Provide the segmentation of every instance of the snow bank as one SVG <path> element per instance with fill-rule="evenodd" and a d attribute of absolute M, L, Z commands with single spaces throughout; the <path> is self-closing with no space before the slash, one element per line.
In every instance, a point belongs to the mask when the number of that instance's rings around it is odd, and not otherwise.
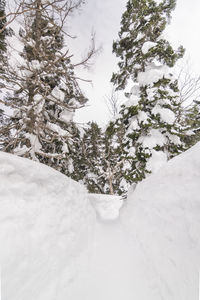
<path fill-rule="evenodd" d="M 163 169 L 154 175 L 152 175 L 137 186 L 136 191 L 130 194 L 127 203 L 123 210 L 121 221 L 129 234 L 135 249 L 140 245 L 140 253 L 133 249 L 133 259 L 138 261 L 138 268 L 135 268 L 135 278 L 138 278 L 133 283 L 134 295 L 137 299 L 144 300 L 175 300 L 179 299 L 184 300 L 198 300 L 198 286 L 200 262 L 200 142 L 188 151 L 168 162 Z"/>
<path fill-rule="evenodd" d="M 96 212 L 97 218 L 102 221 L 111 221 L 115 220 L 119 218 L 120 210 L 123 204 L 123 200 L 122 197 L 115 195 L 94 194 L 93 194 L 89 194 L 89 197 L 90 201 Z"/>
<path fill-rule="evenodd" d="M 86 190 L 83 187 L 56 171 L 43 165 L 21 158 L 1 152 L 0 155 L 0 257 L 2 288 L 2 298 L 8 300 L 66 300 L 66 291 L 76 272 L 78 264 L 80 265 L 84 255 L 87 249 L 87 245 L 94 218 L 92 209 L 88 202 Z"/>

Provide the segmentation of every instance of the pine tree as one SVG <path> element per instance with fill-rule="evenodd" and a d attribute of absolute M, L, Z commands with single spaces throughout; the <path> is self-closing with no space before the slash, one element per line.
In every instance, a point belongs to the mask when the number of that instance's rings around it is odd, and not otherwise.
<path fill-rule="evenodd" d="M 104 133 L 104 157 L 103 162 L 104 176 L 105 180 L 107 183 L 107 190 L 109 194 L 116 194 L 121 195 L 125 193 L 127 189 L 127 185 L 126 182 L 123 177 L 124 171 L 124 166 L 125 168 L 124 161 L 122 151 L 122 139 L 125 132 L 124 131 L 124 127 L 122 127 L 116 131 L 115 128 L 115 123 L 111 121 L 108 125 Z"/>
<path fill-rule="evenodd" d="M 177 81 L 170 72 L 170 68 L 174 66 L 177 60 L 183 56 L 184 50 L 182 46 L 175 51 L 167 40 L 163 39 L 163 32 L 169 20 L 172 11 L 175 7 L 175 0 L 169 0 L 158 1 L 151 0 L 129 0 L 127 4 L 127 8 L 122 17 L 121 25 L 121 29 L 119 33 L 119 40 L 115 41 L 113 45 L 113 51 L 120 59 L 118 73 L 113 74 L 112 81 L 115 85 L 117 89 L 124 89 L 131 78 L 135 84 L 128 95 L 129 100 L 122 107 L 119 117 L 116 122 L 116 131 L 123 126 L 127 129 L 123 139 L 123 151 L 122 155 L 126 161 L 124 178 L 130 183 L 139 181 L 146 177 L 147 174 L 155 171 L 161 166 L 163 162 L 178 154 L 184 150 L 184 146 L 180 139 L 183 134 L 181 127 L 177 120 L 181 108 L 179 98 Z"/>
<path fill-rule="evenodd" d="M 196 100 L 195 100 L 185 109 L 183 109 L 182 122 L 183 126 L 183 128 L 184 126 L 188 133 L 188 135 L 183 137 L 183 139 L 187 146 L 187 148 L 189 148 L 195 144 L 200 141 L 200 101 Z"/>
<path fill-rule="evenodd" d="M 5 0 L 0 0 L 0 53 L 5 52 L 6 48 L 6 30 L 4 28 L 6 23 L 5 6 Z"/>
<path fill-rule="evenodd" d="M 71 55 L 66 46 L 66 37 L 63 32 L 63 24 L 68 15 L 78 8 L 83 2 L 82 0 L 72 1 L 68 1 L 60 0 L 55 2 L 40 0 L 36 0 L 23 3 L 29 12 L 24 14 L 24 28 L 20 28 L 19 37 L 23 49 L 18 60 L 21 63 L 13 66 L 11 60 L 5 76 L 10 85 L 6 88 L 14 90 L 14 92 L 10 92 L 6 99 L 6 104 L 14 109 L 14 113 L 10 121 L 10 130 L 7 141 L 4 145 L 3 150 L 35 160 L 37 160 L 64 172 L 67 159 L 70 159 L 70 149 L 73 143 L 73 117 L 75 110 L 83 106 L 87 100 L 80 88 L 75 75 L 74 66 L 71 61 Z"/>
<path fill-rule="evenodd" d="M 90 193 L 105 194 L 117 194 L 121 195 L 125 190 L 122 180 L 121 175 L 123 167 L 123 160 L 120 159 L 119 151 L 120 137 L 116 135 L 113 127 L 114 123 L 111 122 L 107 127 L 105 131 L 100 128 L 97 123 L 93 122 L 87 124 L 87 126 L 84 130 L 81 138 L 80 130 L 77 136 L 79 136 L 77 145 L 76 149 L 74 153 L 73 163 L 74 167 L 72 174 L 70 176 L 74 179 L 84 184 L 87 188 Z"/>
<path fill-rule="evenodd" d="M 91 193 L 103 194 L 105 189 L 105 184 L 104 179 L 102 176 L 102 172 L 103 162 L 102 164 L 103 156 L 103 134 L 101 129 L 98 125 L 98 124 L 94 122 L 87 123 L 87 127 L 83 136 L 82 143 L 82 154 L 81 159 L 83 156 L 84 160 L 85 170 L 85 174 L 83 179 L 83 183 L 87 186 L 88 191 Z"/>
<path fill-rule="evenodd" d="M 0 0 L 0 89 L 1 98 L 0 101 L 0 150 L 2 144 L 5 140 L 5 138 L 2 133 L 3 133 L 3 127 L 7 125 L 8 121 L 8 119 L 6 115 L 5 114 L 4 109 L 6 109 L 2 106 L 3 100 L 3 93 L 2 93 L 4 86 L 4 82 L 3 77 L 6 66 L 6 50 L 7 46 L 6 41 L 6 37 L 8 33 L 8 31 L 5 27 L 6 23 L 5 6 L 5 0 Z"/>

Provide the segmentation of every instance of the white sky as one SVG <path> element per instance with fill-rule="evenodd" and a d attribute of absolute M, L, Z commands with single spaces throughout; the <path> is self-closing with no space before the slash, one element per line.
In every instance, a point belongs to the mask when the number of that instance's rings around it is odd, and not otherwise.
<path fill-rule="evenodd" d="M 110 81 L 113 70 L 117 70 L 117 64 L 118 60 L 112 52 L 112 43 L 117 37 L 118 32 L 120 28 L 120 24 L 122 13 L 124 12 L 127 1 L 125 0 L 88 0 L 80 15 L 74 17 L 71 26 L 72 32 L 76 34 L 78 38 L 73 43 L 73 47 L 77 53 L 84 52 L 88 45 L 90 33 L 93 29 L 96 33 L 96 38 L 97 44 L 102 46 L 103 50 L 96 59 L 93 68 L 87 75 L 93 82 L 93 87 L 90 86 L 84 83 L 82 86 L 90 100 L 89 102 L 89 106 L 80 110 L 76 115 L 76 120 L 79 122 L 85 122 L 95 120 L 101 124 L 105 123 L 109 117 L 109 113 L 104 100 L 105 95 L 110 93 L 111 89 Z M 177 0 L 177 5 L 175 11 L 173 12 L 171 24 L 168 26 L 167 33 L 167 38 L 172 42 L 174 46 L 179 46 L 181 43 L 187 50 L 185 57 L 190 57 L 191 66 L 195 71 L 196 73 L 200 72 L 199 56 L 200 52 L 200 0 Z"/>

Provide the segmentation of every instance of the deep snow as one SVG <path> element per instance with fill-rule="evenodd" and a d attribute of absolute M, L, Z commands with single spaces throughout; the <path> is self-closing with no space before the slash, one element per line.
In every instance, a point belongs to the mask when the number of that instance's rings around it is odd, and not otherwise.
<path fill-rule="evenodd" d="M 0 257 L 2 266 L 2 299 L 11 300 L 55 300 L 198 300 L 198 272 L 200 263 L 200 142 L 191 149 L 167 163 L 162 169 L 139 184 L 134 192 L 130 188 L 128 199 L 121 209 L 121 198 L 92 195 L 88 197 L 83 187 L 53 170 L 47 167 L 3 153 L 0 154 L 0 193 L 1 197 L 0 206 Z M 95 222 L 94 209 L 98 217 Z M 88 201 L 90 197 L 91 206 Z"/>
<path fill-rule="evenodd" d="M 168 300 L 175 300 L 179 299 L 184 300 L 199 300 L 198 287 L 200 263 L 200 142 L 184 153 L 176 157 L 170 161 L 157 173 L 151 176 L 138 185 L 134 193 L 130 193 L 127 204 L 122 213 L 121 218 L 122 225 L 126 231 L 130 234 L 132 240 L 140 244 L 141 250 L 141 254 L 145 259 L 142 265 L 145 266 L 142 278 L 149 278 L 146 285 L 144 280 L 142 295 L 145 290 L 145 296 L 141 298 L 139 293 L 138 299 L 147 300 L 157 300 L 161 299 Z"/>
<path fill-rule="evenodd" d="M 75 275 L 77 269 L 82 262 L 82 257 L 87 251 L 88 240 L 91 235 L 92 227 L 94 220 L 94 213 L 88 201 L 86 190 L 80 185 L 56 171 L 41 164 L 1 152 L 0 155 L 0 257 L 2 288 L 2 299 L 9 300 L 59 300 L 66 299 L 65 296 L 69 283 Z"/>
<path fill-rule="evenodd" d="M 76 279 L 69 288 L 67 298 L 71 300 L 112 300 L 199 300 L 198 288 L 200 257 L 200 143 L 190 150 L 167 163 L 163 169 L 142 182 L 133 192 L 130 188 L 128 199 L 121 211 L 120 219 L 111 223 L 96 224 L 94 242 L 91 246 L 91 252 L 86 269 L 81 271 Z"/>

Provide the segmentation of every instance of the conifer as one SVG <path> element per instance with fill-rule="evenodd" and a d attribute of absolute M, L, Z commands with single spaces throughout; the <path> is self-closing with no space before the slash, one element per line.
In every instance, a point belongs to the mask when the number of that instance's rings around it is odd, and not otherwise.
<path fill-rule="evenodd" d="M 170 70 L 175 64 L 177 60 L 183 56 L 184 50 L 181 45 L 176 51 L 163 36 L 163 32 L 171 16 L 171 13 L 175 7 L 175 0 L 169 0 L 156 1 L 152 0 L 129 0 L 127 4 L 126 10 L 122 17 L 119 39 L 113 43 L 113 51 L 120 59 L 118 72 L 113 74 L 111 81 L 113 82 L 117 89 L 124 89 L 129 81 L 133 79 L 133 87 L 128 95 L 128 101 L 123 105 L 115 125 L 117 131 L 125 125 L 126 131 L 123 140 L 123 156 L 126 161 L 124 178 L 128 183 L 137 182 L 146 177 L 146 175 L 157 170 L 164 162 L 185 150 L 185 146 L 181 139 L 183 133 L 177 117 L 181 109 L 180 104 L 177 81 L 172 75 Z"/>
<path fill-rule="evenodd" d="M 72 145 L 74 141 L 73 130 L 73 117 L 75 111 L 85 105 L 87 100 L 80 88 L 75 73 L 75 67 L 71 60 L 72 55 L 69 50 L 66 44 L 67 40 L 71 35 L 64 35 L 63 25 L 67 17 L 83 3 L 83 0 L 71 1 L 65 1 L 63 0 L 53 1 L 36 0 L 23 2 L 28 12 L 24 14 L 24 21 L 19 33 L 15 33 L 19 39 L 22 50 L 19 57 L 17 50 L 15 54 L 19 63 L 12 64 L 12 58 L 8 61 L 9 65 L 5 76 L 8 82 L 7 89 L 9 93 L 6 98 L 5 104 L 13 109 L 13 114 L 10 120 L 10 128 L 9 137 L 4 145 L 3 150 L 35 160 L 39 161 L 64 172 L 66 165 L 66 161 L 69 160 L 69 167 L 71 170 L 70 161 L 70 156 Z M 89 57 L 92 56 L 94 49 L 91 49 Z"/>

